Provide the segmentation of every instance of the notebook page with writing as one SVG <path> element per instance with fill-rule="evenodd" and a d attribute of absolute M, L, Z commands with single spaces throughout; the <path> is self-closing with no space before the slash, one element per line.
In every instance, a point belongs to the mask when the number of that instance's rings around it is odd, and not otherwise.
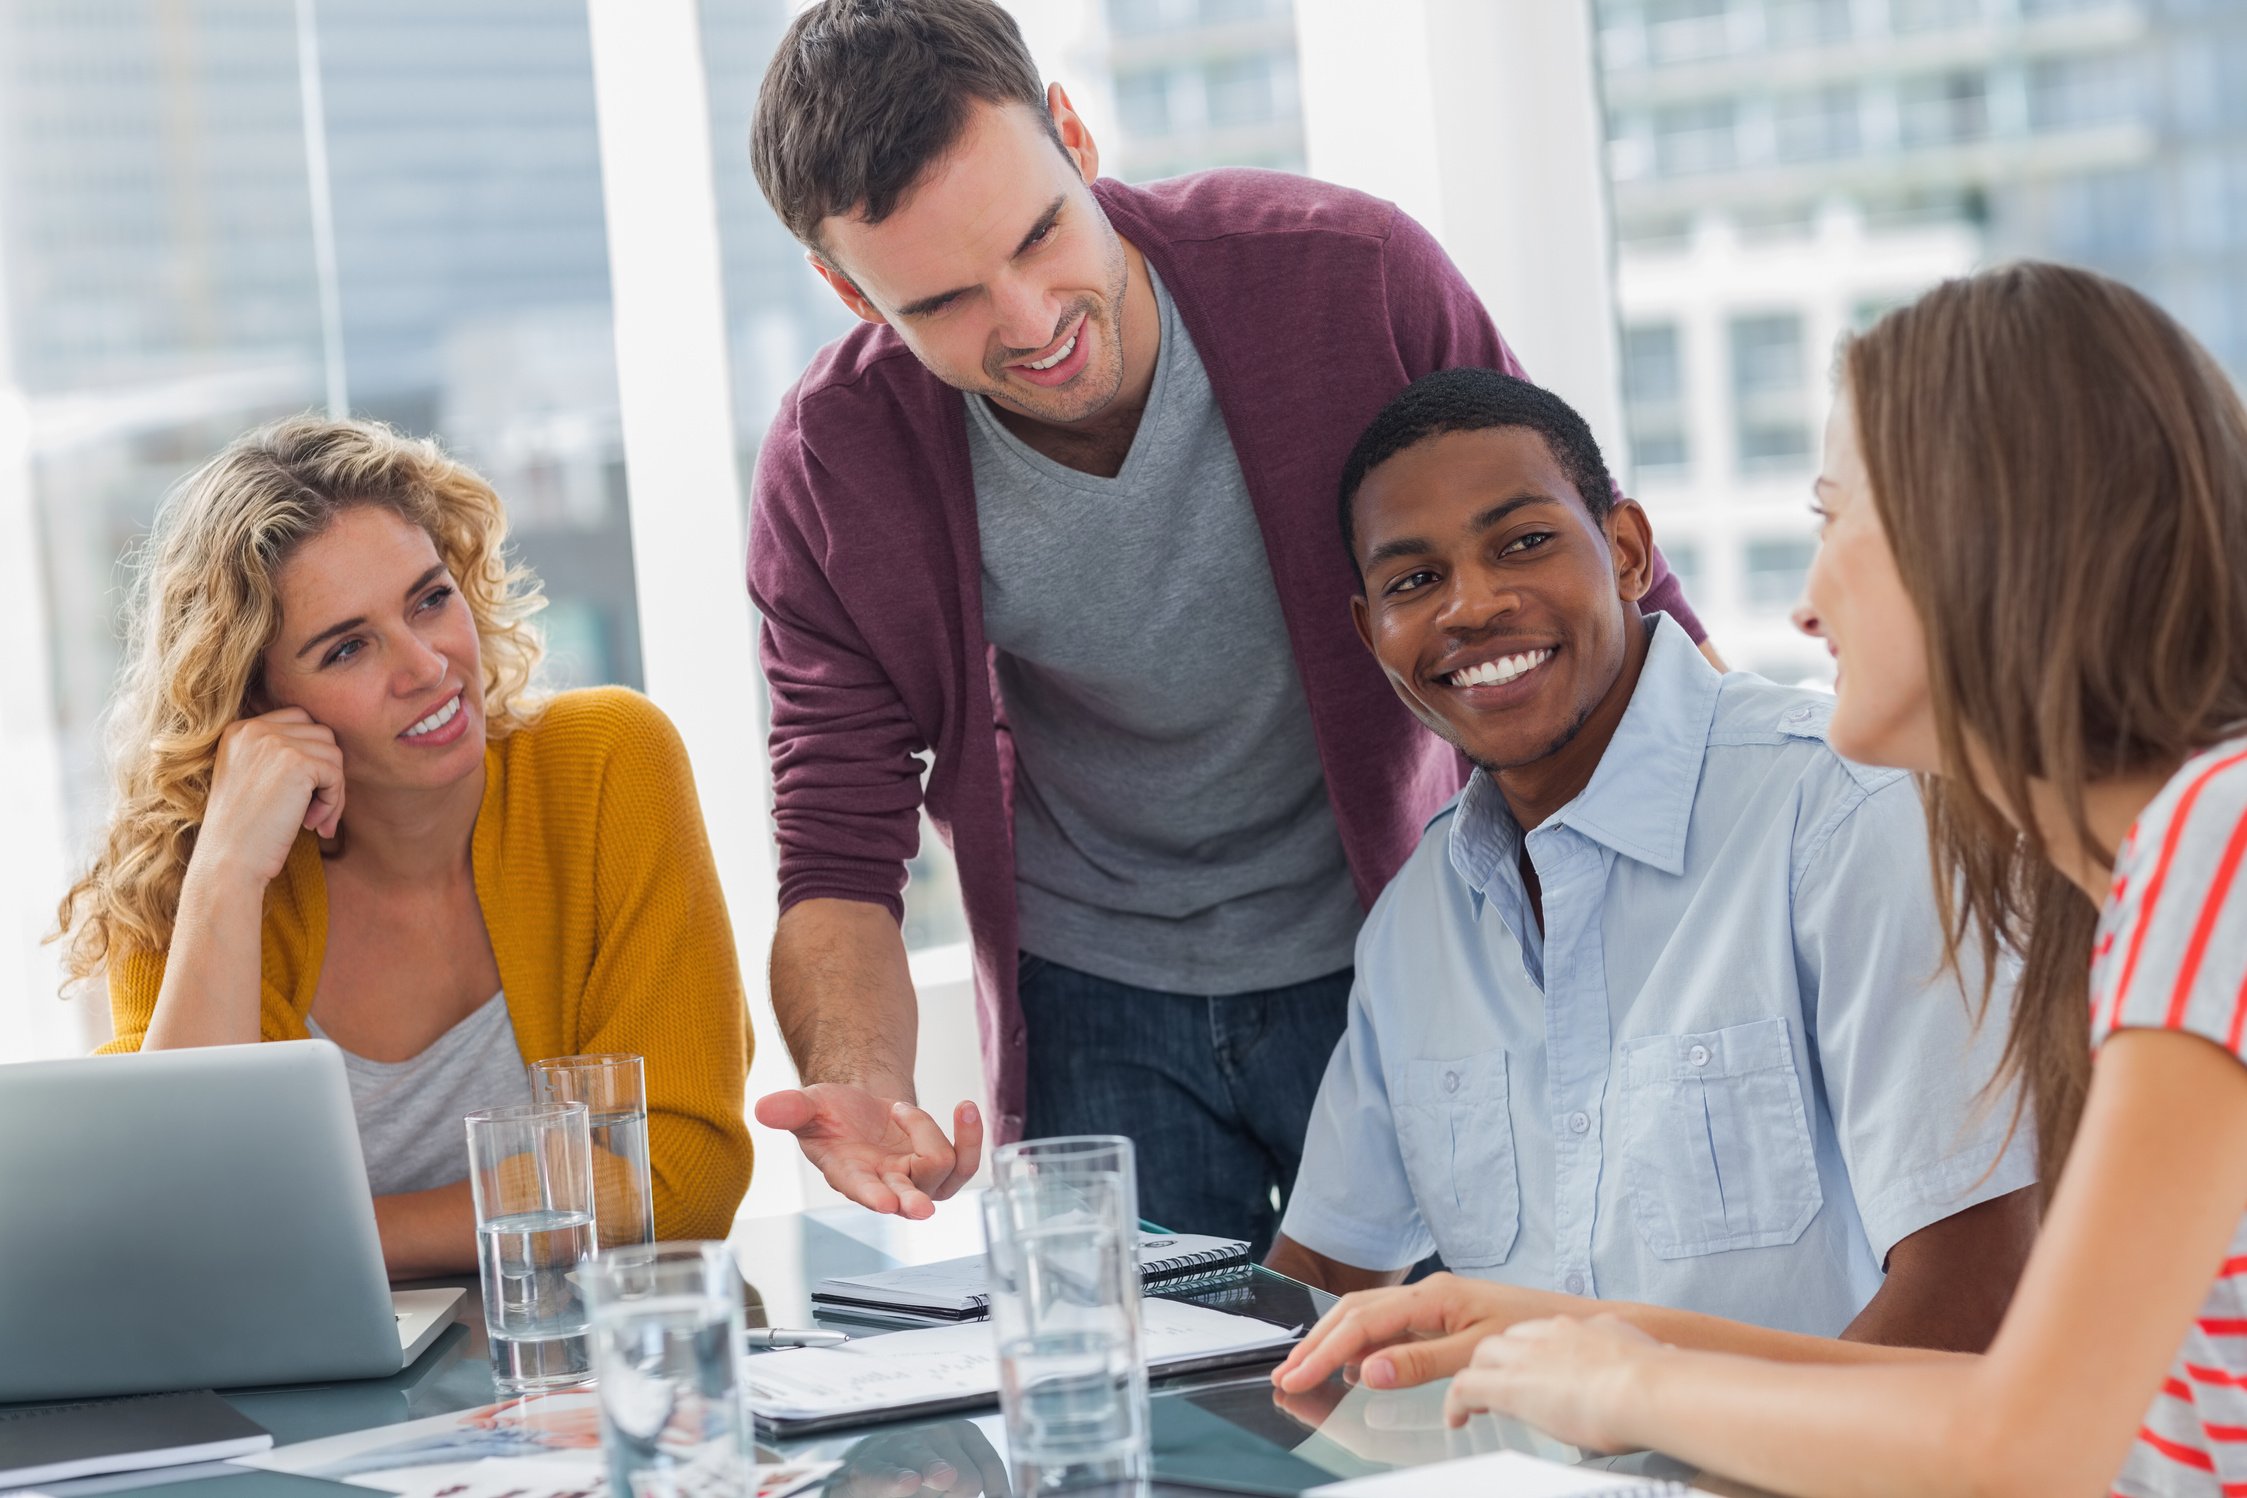
<path fill-rule="evenodd" d="M 901 1411 L 931 1404 L 995 1399 L 999 1380 L 992 1328 L 980 1322 L 905 1331 L 858 1339 L 836 1348 L 808 1348 L 746 1357 L 741 1367 L 751 1406 L 757 1415 L 783 1423 Z M 1178 1301 L 1150 1299 L 1143 1304 L 1142 1333 L 1150 1372 L 1208 1359 L 1286 1348 L 1301 1331 Z"/>

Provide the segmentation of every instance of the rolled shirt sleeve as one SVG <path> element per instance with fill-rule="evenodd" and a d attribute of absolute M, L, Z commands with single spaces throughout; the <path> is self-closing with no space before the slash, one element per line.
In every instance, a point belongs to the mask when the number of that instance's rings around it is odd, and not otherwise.
<path fill-rule="evenodd" d="M 1393 1270 L 1415 1264 L 1435 1247 L 1419 1213 L 1405 1170 L 1362 964 L 1351 995 L 1347 1028 L 1332 1056 L 1314 1104 L 1298 1176 L 1280 1229 L 1291 1239 L 1320 1255 L 1368 1270 Z"/>
<path fill-rule="evenodd" d="M 2014 974 L 2001 969 L 1977 1023 L 1983 970 L 1973 953 L 1961 953 L 1957 970 L 1946 967 L 1930 867 L 1924 810 L 1913 781 L 1895 774 L 1880 778 L 1864 799 L 1825 827 L 1812 829 L 1793 898 L 1797 969 L 1837 1145 L 1844 1160 L 1869 1245 L 1883 1264 L 1896 1243 L 1936 1221 L 2035 1183 L 2033 1128 L 2016 1118 L 2013 1091 L 1992 1086 L 2008 1021 Z"/>

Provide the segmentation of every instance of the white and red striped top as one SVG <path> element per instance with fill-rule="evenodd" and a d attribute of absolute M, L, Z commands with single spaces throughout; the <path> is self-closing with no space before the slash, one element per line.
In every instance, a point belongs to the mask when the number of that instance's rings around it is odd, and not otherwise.
<path fill-rule="evenodd" d="M 2102 909 L 2093 955 L 2090 987 L 2093 1048 L 2119 1027 L 2188 1031 L 2215 1042 L 2247 1061 L 2247 878 L 2240 877 L 2247 852 L 2247 738 L 2238 736 L 2190 760 L 2143 812 L 2117 857 L 2115 882 Z M 2247 1498 L 2247 1221 L 2243 1221 L 2113 1490 L 2124 1498 L 2201 1498 L 2206 1495 Z"/>

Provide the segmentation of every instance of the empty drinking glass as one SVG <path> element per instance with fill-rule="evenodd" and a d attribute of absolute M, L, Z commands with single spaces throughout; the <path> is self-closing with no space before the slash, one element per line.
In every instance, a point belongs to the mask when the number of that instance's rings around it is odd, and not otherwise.
<path fill-rule="evenodd" d="M 743 1353 L 740 1278 L 723 1242 L 685 1242 L 604 1250 L 586 1273 L 603 1440 L 610 1472 L 609 1493 L 627 1498 L 746 1498 L 753 1450 L 739 1390 L 738 1365 Z"/>
<path fill-rule="evenodd" d="M 1119 1136 L 1082 1136 L 1021 1142 L 993 1152 L 993 1184 L 982 1200 L 988 1252 L 992 1326 L 997 1343 L 1001 1402 L 1019 1488 L 1026 1493 L 1145 1479 L 1149 1469 L 1147 1379 L 1142 1341 L 1135 1164 L 1131 1141 Z"/>
<path fill-rule="evenodd" d="M 544 1059 L 530 1065 L 529 1078 L 534 1101 L 580 1101 L 588 1106 L 598 1235 L 601 1248 L 655 1241 L 647 1110 L 643 1058 L 635 1054 L 597 1054 Z"/>
<path fill-rule="evenodd" d="M 586 1310 L 576 1278 L 596 1251 L 587 1106 L 580 1102 L 523 1105 L 482 1110 L 465 1117 L 485 1316 L 495 1383 L 510 1393 L 577 1385 L 591 1378 Z"/>

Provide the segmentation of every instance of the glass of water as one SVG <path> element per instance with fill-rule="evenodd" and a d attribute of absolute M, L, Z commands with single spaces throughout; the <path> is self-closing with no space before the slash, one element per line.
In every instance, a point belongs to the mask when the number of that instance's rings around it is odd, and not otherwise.
<path fill-rule="evenodd" d="M 506 1392 L 518 1393 L 576 1385 L 591 1379 L 586 1309 L 578 1278 L 596 1252 L 587 1105 L 575 1101 L 494 1108 L 468 1114 L 465 1119 L 487 1333 L 495 1382 Z"/>
<path fill-rule="evenodd" d="M 740 1276 L 722 1242 L 681 1242 L 605 1250 L 586 1273 L 603 1442 L 609 1466 L 609 1493 L 634 1498 L 747 1498 L 753 1450 L 737 1377 L 743 1350 Z"/>
<path fill-rule="evenodd" d="M 992 1156 L 993 1184 L 982 1200 L 1002 1407 L 1020 1492 L 1035 1493 L 1089 1485 L 1144 1480 L 1149 1472 L 1148 1399 L 1137 1253 L 1137 1197 L 1133 1145 L 1121 1136 L 1084 1136 L 1020 1142 L 999 1148 Z"/>
<path fill-rule="evenodd" d="M 589 1107 L 596 1219 L 600 1245 L 603 1249 L 626 1244 L 653 1244 L 655 1236 L 643 1057 L 635 1054 L 598 1054 L 554 1058 L 533 1062 L 528 1071 L 534 1101 L 580 1101 Z"/>

